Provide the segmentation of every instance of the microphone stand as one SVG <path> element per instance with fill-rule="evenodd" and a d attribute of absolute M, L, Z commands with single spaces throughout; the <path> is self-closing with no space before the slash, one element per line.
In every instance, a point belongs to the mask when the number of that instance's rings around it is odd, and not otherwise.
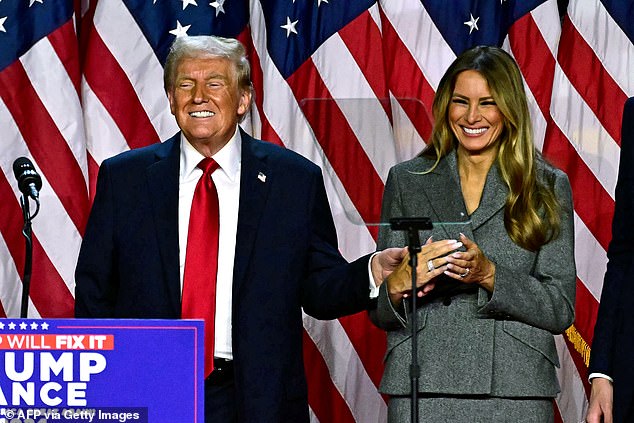
<path fill-rule="evenodd" d="M 40 207 L 40 203 L 38 198 L 35 199 L 37 206 L 34 214 L 30 216 L 30 208 L 28 195 L 23 194 L 20 199 L 20 203 L 23 213 L 24 224 L 22 233 L 25 238 L 26 244 L 25 261 L 24 265 L 23 284 L 21 303 L 21 309 L 20 318 L 26 318 L 28 313 L 28 302 L 32 269 L 32 252 L 33 248 L 32 241 L 32 228 L 31 223 L 33 218 L 38 214 Z"/>
<path fill-rule="evenodd" d="M 419 231 L 432 229 L 433 226 L 430 218 L 421 218 L 399 217 L 390 219 L 390 225 L 393 230 L 403 230 L 407 231 L 408 241 L 408 249 L 410 256 L 409 264 L 411 268 L 412 282 L 412 286 L 411 305 L 412 309 L 411 326 L 411 350 L 412 354 L 410 367 L 411 403 L 411 423 L 418 423 L 418 405 L 417 401 L 418 385 L 420 374 L 420 368 L 418 363 L 417 340 L 417 277 L 416 272 L 418 261 L 417 255 L 422 249 L 419 236 Z"/>

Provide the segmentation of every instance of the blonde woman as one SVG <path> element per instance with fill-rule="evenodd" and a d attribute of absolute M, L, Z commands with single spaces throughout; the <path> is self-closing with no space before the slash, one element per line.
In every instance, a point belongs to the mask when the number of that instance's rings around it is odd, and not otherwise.
<path fill-rule="evenodd" d="M 418 359 L 421 370 L 418 392 L 420 422 L 549 422 L 553 420 L 552 398 L 560 391 L 554 368 L 559 365 L 553 335 L 562 333 L 574 321 L 575 271 L 571 188 L 565 174 L 544 161 L 534 146 L 529 113 L 520 71 L 512 57 L 499 48 L 480 46 L 466 51 L 455 60 L 440 82 L 433 105 L 435 122 L 431 142 L 420 156 L 391 168 L 386 186 L 383 203 L 383 220 L 398 216 L 428 216 L 435 222 L 462 222 L 449 225 L 436 224 L 432 230 L 422 233 L 422 239 L 460 241 L 464 247 L 447 255 L 434 256 L 430 251 L 431 240 L 422 250 L 420 263 L 430 275 L 417 311 L 418 329 Z M 370 313 L 373 322 L 388 332 L 388 345 L 380 391 L 389 396 L 388 422 L 407 422 L 410 418 L 410 390 L 409 367 L 411 351 L 407 268 L 403 269 L 388 278 L 381 288 L 377 308 Z M 379 235 L 379 248 L 405 245 L 404 233 L 383 229 Z"/>

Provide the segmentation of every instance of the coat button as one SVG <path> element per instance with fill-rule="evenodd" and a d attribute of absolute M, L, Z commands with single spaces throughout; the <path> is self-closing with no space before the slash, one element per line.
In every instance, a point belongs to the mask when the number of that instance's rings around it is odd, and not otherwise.
<path fill-rule="evenodd" d="M 451 297 L 447 297 L 443 298 L 442 304 L 446 306 L 449 306 L 452 302 L 452 301 Z"/>

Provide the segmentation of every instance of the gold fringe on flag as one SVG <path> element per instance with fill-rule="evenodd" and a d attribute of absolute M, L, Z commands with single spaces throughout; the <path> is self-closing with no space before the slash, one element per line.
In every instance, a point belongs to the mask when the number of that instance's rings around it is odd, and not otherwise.
<path fill-rule="evenodd" d="M 590 357 L 591 349 L 590 347 L 577 330 L 573 324 L 567 329 L 565 333 L 568 339 L 573 345 L 575 349 L 581 356 L 587 368 L 589 365 L 589 361 Z"/>

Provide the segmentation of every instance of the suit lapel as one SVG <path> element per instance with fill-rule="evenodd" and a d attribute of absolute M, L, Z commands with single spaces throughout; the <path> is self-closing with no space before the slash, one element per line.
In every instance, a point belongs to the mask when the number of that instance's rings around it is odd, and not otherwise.
<path fill-rule="evenodd" d="M 178 204 L 180 153 L 180 132 L 161 145 L 156 152 L 156 161 L 146 168 L 146 173 L 155 225 L 161 259 L 171 303 L 177 313 L 180 313 L 180 285 L 178 231 Z"/>
<path fill-rule="evenodd" d="M 450 238 L 456 236 L 450 225 L 442 225 L 437 223 L 444 222 L 464 222 L 468 220 L 458 175 L 456 157 L 454 151 L 439 162 L 438 166 L 434 170 L 428 174 L 427 179 L 429 183 L 424 184 L 422 188 L 434 213 L 431 220 L 435 223 L 434 227 L 443 231 L 445 237 Z"/>
<path fill-rule="evenodd" d="M 456 153 L 454 151 L 447 155 L 428 176 L 429 184 L 425 184 L 422 188 L 435 214 L 431 219 L 435 222 L 465 222 L 469 219 L 462 194 L 458 170 Z M 476 230 L 504 207 L 508 191 L 499 174 L 498 165 L 494 163 L 487 176 L 479 206 L 470 216 L 471 230 Z M 454 235 L 450 225 L 435 225 L 442 227 L 447 237 Z M 464 234 L 473 239 L 472 235 L 467 232 Z"/>
<path fill-rule="evenodd" d="M 261 216 L 267 200 L 270 185 L 272 181 L 267 161 L 267 154 L 252 137 L 240 130 L 242 142 L 242 153 L 240 189 L 238 220 L 236 239 L 236 251 L 234 263 L 234 298 L 237 298 L 237 293 L 246 273 L 252 254 Z"/>
<path fill-rule="evenodd" d="M 489 172 L 485 184 L 479 206 L 471 215 L 472 227 L 475 230 L 484 224 L 500 210 L 504 208 L 508 191 L 507 187 L 500 176 L 497 163 L 494 163 Z"/>

